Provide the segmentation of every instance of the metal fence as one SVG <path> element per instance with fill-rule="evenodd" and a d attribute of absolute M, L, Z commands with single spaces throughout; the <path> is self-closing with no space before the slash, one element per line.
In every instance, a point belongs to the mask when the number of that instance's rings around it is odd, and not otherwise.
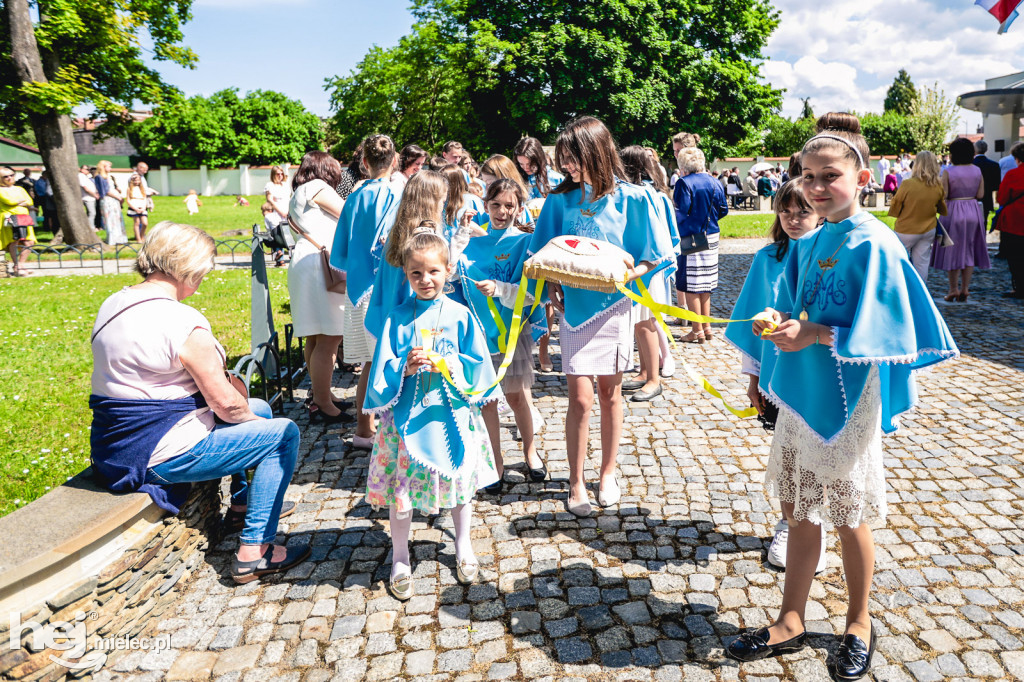
<path fill-rule="evenodd" d="M 111 246 L 100 244 L 63 244 L 42 246 L 36 245 L 30 247 L 18 246 L 19 256 L 24 253 L 30 254 L 24 263 L 34 263 L 36 270 L 82 269 L 97 268 L 104 274 L 126 272 L 131 271 L 141 246 L 140 242 L 130 242 Z M 251 238 L 215 239 L 217 251 L 216 264 L 223 267 L 237 267 L 252 263 Z M 272 258 L 264 253 L 265 262 L 272 262 Z"/>

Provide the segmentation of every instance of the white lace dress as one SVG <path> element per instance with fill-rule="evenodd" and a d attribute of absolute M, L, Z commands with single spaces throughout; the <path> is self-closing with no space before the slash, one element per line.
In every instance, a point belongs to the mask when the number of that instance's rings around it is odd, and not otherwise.
<path fill-rule="evenodd" d="M 848 422 L 832 443 L 827 444 L 795 412 L 784 406 L 780 410 L 767 469 L 767 491 L 782 502 L 794 504 L 794 518 L 829 527 L 845 526 L 856 527 L 862 523 L 886 519 L 885 486 L 881 437 L 881 397 L 878 367 L 872 369 L 860 398 Z"/>

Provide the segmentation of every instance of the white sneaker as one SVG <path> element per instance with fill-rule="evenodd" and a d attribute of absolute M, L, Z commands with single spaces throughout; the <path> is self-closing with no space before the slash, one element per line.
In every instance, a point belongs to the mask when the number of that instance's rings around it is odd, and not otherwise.
<path fill-rule="evenodd" d="M 498 414 L 503 415 L 509 414 L 512 412 L 511 408 L 506 400 L 504 396 L 503 396 L 498 399 Z"/>
<path fill-rule="evenodd" d="M 531 405 L 531 413 L 533 420 L 534 434 L 535 436 L 541 432 L 545 425 L 545 420 L 542 414 L 535 406 Z"/>
<path fill-rule="evenodd" d="M 671 354 L 665 357 L 660 372 L 661 377 L 666 378 L 670 378 L 674 376 L 675 372 L 675 361 Z"/>
<path fill-rule="evenodd" d="M 817 565 L 815 571 L 816 574 L 820 573 L 827 568 L 826 543 L 826 535 L 824 527 L 822 525 L 822 535 L 820 545 L 820 552 Z"/>
<path fill-rule="evenodd" d="M 781 568 L 785 568 L 786 562 L 789 528 L 788 523 L 784 518 L 776 524 L 773 539 L 769 549 L 767 560 L 772 565 Z"/>
<path fill-rule="evenodd" d="M 769 549 L 768 562 L 776 567 L 785 568 L 787 552 L 789 530 L 788 523 L 783 519 L 776 524 L 774 537 Z M 827 569 L 826 542 L 826 535 L 823 525 L 821 531 L 822 535 L 819 556 L 815 571 L 816 575 Z"/>

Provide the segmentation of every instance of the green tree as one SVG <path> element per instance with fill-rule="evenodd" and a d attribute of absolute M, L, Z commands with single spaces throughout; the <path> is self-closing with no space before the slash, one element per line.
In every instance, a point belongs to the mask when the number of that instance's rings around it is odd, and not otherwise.
<path fill-rule="evenodd" d="M 413 11 L 419 21 L 412 34 L 391 50 L 373 49 L 351 76 L 327 83 L 338 112 L 332 124 L 348 143 L 370 132 L 393 132 L 401 140 L 432 144 L 451 136 L 474 149 L 508 150 L 526 133 L 551 143 L 562 125 L 574 117 L 588 113 L 604 119 L 621 144 L 643 144 L 666 148 L 672 135 L 682 129 L 701 134 L 711 155 L 741 141 L 781 104 L 781 92 L 759 82 L 764 43 L 779 21 L 768 0 L 737 0 L 730 3 L 689 0 L 581 0 L 568 9 L 563 3 L 513 0 L 414 0 Z M 404 103 L 417 92 L 415 112 Z M 403 70 L 398 58 L 405 56 L 413 66 Z M 450 105 L 435 113 L 432 109 L 439 100 Z M 440 136 L 433 132 L 442 125 L 449 132 Z M 415 125 L 402 122 L 405 117 L 414 117 Z"/>
<path fill-rule="evenodd" d="M 800 117 L 802 119 L 815 119 L 814 111 L 810 104 L 810 97 L 805 98 L 801 98 L 802 105 L 802 109 Z"/>
<path fill-rule="evenodd" d="M 486 46 L 453 42 L 445 38 L 436 22 L 420 20 L 394 48 L 384 49 L 374 45 L 349 76 L 328 78 L 324 87 L 330 92 L 331 108 L 336 112 L 328 124 L 330 138 L 336 140 L 331 149 L 337 156 L 346 157 L 366 135 L 383 132 L 391 135 L 397 144 L 417 143 L 433 150 L 449 139 L 458 139 L 470 149 L 481 148 L 487 143 L 482 120 L 472 106 L 469 94 L 470 87 L 491 82 L 492 71 Z"/>
<path fill-rule="evenodd" d="M 862 130 L 872 154 L 887 155 L 898 154 L 918 149 L 910 123 L 910 118 L 892 111 L 880 115 L 872 113 L 865 114 L 860 117 Z"/>
<path fill-rule="evenodd" d="M 925 87 L 921 89 L 908 120 L 915 144 L 915 151 L 926 150 L 941 154 L 948 139 L 959 123 L 958 107 L 954 101 L 946 97 L 936 82 L 932 87 Z"/>
<path fill-rule="evenodd" d="M 918 92 L 906 70 L 900 69 L 892 84 L 887 91 L 886 97 L 884 101 L 884 112 L 893 112 L 898 114 L 907 115 L 911 114 L 914 105 L 918 98 Z"/>
<path fill-rule="evenodd" d="M 39 21 L 34 23 L 28 0 L 4 0 L 4 25 L 0 33 L 0 58 L 0 74 L 0 114 L 10 121 L 29 121 L 52 179 L 59 217 L 67 241 L 90 243 L 98 241 L 82 210 L 77 176 L 77 160 L 70 119 L 73 109 L 85 105 L 93 106 L 94 116 L 106 118 L 105 134 L 120 133 L 128 123 L 126 112 L 135 102 L 160 103 L 172 90 L 143 59 L 144 48 L 151 58 L 192 68 L 198 59 L 192 51 L 180 45 L 183 24 L 190 19 L 191 0 L 40 0 L 31 4 L 39 10 Z"/>
<path fill-rule="evenodd" d="M 801 117 L 794 121 L 778 115 L 771 115 L 765 126 L 766 131 L 764 140 L 763 155 L 768 156 L 788 156 L 802 149 L 807 140 L 815 134 L 815 118 L 811 117 Z"/>
<path fill-rule="evenodd" d="M 217 167 L 234 166 L 240 163 L 263 165 L 279 163 L 298 163 L 306 151 L 321 148 L 323 140 L 323 126 L 319 118 L 306 110 L 301 103 L 277 92 L 257 90 L 240 97 L 236 89 L 224 89 L 208 97 L 175 98 L 166 105 L 156 108 L 152 117 L 133 127 L 131 137 L 140 152 L 154 161 L 192 169 L 202 165 Z"/>

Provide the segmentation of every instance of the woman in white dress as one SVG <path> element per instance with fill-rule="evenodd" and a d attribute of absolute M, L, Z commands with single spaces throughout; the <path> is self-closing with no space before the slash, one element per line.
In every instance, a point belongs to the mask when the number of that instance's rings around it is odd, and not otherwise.
<path fill-rule="evenodd" d="M 335 405 L 330 387 L 339 346 L 342 340 L 346 297 L 344 293 L 327 292 L 319 247 L 330 249 L 334 241 L 334 232 L 344 203 L 335 189 L 341 174 L 341 165 L 326 152 L 314 151 L 305 155 L 293 179 L 293 193 L 289 203 L 289 219 L 296 241 L 289 266 L 288 281 L 295 336 L 305 337 L 304 354 L 311 378 L 313 400 L 310 406 L 310 416 L 326 422 L 338 422 L 351 419 Z"/>
<path fill-rule="evenodd" d="M 292 188 L 288 186 L 287 177 L 287 173 L 282 166 L 276 165 L 271 168 L 270 175 L 270 180 L 265 184 L 264 191 L 266 201 L 272 204 L 276 212 L 282 219 L 288 217 L 289 203 L 292 193 Z"/>

